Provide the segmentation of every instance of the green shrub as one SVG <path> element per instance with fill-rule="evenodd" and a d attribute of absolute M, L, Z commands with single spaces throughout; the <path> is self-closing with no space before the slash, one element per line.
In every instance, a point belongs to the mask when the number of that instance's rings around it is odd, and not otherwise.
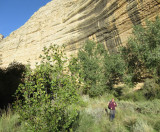
<path fill-rule="evenodd" d="M 138 91 L 134 91 L 136 92 L 132 92 L 125 94 L 120 97 L 121 100 L 126 100 L 139 101 L 145 101 L 146 99 L 143 94 L 144 93 L 142 93 Z"/>
<path fill-rule="evenodd" d="M 153 76 L 154 74 L 157 75 L 158 68 L 160 59 L 160 37 L 160 19 L 158 16 L 154 22 L 148 21 L 146 21 L 146 25 L 144 28 L 142 25 L 138 25 L 134 27 L 133 33 L 133 37 L 130 38 L 126 47 L 122 48 L 122 53 L 123 57 L 126 62 L 128 69 L 128 73 L 134 75 L 133 77 L 133 81 L 135 81 L 135 82 L 147 77 Z"/>
<path fill-rule="evenodd" d="M 144 86 L 139 90 L 138 90 L 128 93 L 127 92 L 123 94 L 120 95 L 122 96 L 119 96 L 120 99 L 127 100 L 139 101 L 152 100 L 158 98 L 156 99 L 160 99 L 160 85 L 156 83 L 156 80 L 154 79 L 146 79 L 144 83 Z"/>
<path fill-rule="evenodd" d="M 160 99 L 160 85 L 158 85 L 154 79 L 146 79 L 143 87 L 140 91 L 142 92 L 146 99 L 153 99 L 157 98 Z"/>
<path fill-rule="evenodd" d="M 110 54 L 105 54 L 105 61 L 104 59 L 105 67 L 105 72 L 104 70 L 105 74 L 106 80 L 108 80 L 107 82 L 107 86 L 108 84 L 111 90 L 113 86 L 113 84 L 116 84 L 122 81 L 122 78 L 124 74 L 126 69 L 125 70 L 125 66 L 126 68 L 125 63 L 120 54 L 114 54 L 108 55 Z"/>
<path fill-rule="evenodd" d="M 78 52 L 78 56 L 77 58 L 73 58 L 71 62 L 75 66 L 70 68 L 72 69 L 74 76 L 76 72 L 75 72 L 77 69 L 78 73 L 80 82 L 82 82 L 84 89 L 83 87 L 83 92 L 84 94 L 88 94 L 92 97 L 98 96 L 103 94 L 105 92 L 110 92 L 108 91 L 112 90 L 113 84 L 117 83 L 123 80 L 122 79 L 122 78 L 125 71 L 125 63 L 120 54 L 113 54 L 109 55 L 107 51 L 105 49 L 103 44 L 96 43 L 92 41 L 87 41 L 84 47 Z"/>
<path fill-rule="evenodd" d="M 65 61 L 66 63 L 66 58 L 64 58 L 64 54 L 62 50 L 60 50 L 58 46 L 53 45 L 48 48 L 44 48 L 43 52 L 44 52 L 43 56 L 41 55 L 42 60 L 40 65 L 36 65 L 36 68 L 33 70 L 28 69 L 24 75 L 24 83 L 20 84 L 15 96 L 16 96 L 17 100 L 15 103 L 15 107 L 20 116 L 20 120 L 25 123 L 26 127 L 33 131 L 43 131 L 47 132 L 52 131 L 64 131 L 70 129 L 73 122 L 75 121 L 78 114 L 76 108 L 77 107 L 72 104 L 76 104 L 78 100 L 78 95 L 76 90 L 77 84 L 76 79 L 67 73 L 66 67 Z"/>
<path fill-rule="evenodd" d="M 78 53 L 78 62 L 80 69 L 81 69 L 79 73 L 79 77 L 83 83 L 84 88 L 83 89 L 83 93 L 88 94 L 93 97 L 101 95 L 104 93 L 106 87 L 105 82 L 104 70 L 103 66 L 104 66 L 103 62 L 104 58 L 104 54 L 106 53 L 106 50 L 105 50 L 103 45 L 101 44 L 96 44 L 95 42 L 91 41 L 87 41 L 85 45 Z"/>
<path fill-rule="evenodd" d="M 160 132 L 160 120 L 159 120 L 155 123 L 154 128 L 156 130 L 158 131 L 156 132 Z"/>
<path fill-rule="evenodd" d="M 133 87 L 134 85 L 134 78 L 133 80 L 134 75 L 132 74 L 127 74 L 123 76 L 123 82 L 130 87 Z"/>

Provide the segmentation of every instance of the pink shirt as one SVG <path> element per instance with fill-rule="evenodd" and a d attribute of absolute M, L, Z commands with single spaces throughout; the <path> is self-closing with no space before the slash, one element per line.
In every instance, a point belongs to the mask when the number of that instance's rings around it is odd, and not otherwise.
<path fill-rule="evenodd" d="M 109 106 L 111 110 L 115 110 L 116 105 L 117 106 L 116 102 L 114 102 L 110 101 Z"/>

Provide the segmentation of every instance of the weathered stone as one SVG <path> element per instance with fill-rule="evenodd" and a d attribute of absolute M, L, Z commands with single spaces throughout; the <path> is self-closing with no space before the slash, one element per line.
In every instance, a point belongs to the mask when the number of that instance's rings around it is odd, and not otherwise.
<path fill-rule="evenodd" d="M 52 44 L 56 44 L 58 45 L 67 44 L 66 51 L 68 55 L 76 53 L 78 49 L 82 46 L 84 41 L 89 38 L 94 40 L 98 42 L 102 42 L 106 48 L 110 52 L 116 52 L 119 45 L 125 44 L 128 38 L 131 34 L 133 25 L 140 24 L 144 24 L 145 19 L 153 19 L 160 14 L 160 5 L 159 0 L 53 0 L 45 6 L 41 8 L 21 27 L 17 30 L 13 32 L 7 37 L 0 42 L 0 54 L 2 54 L 2 66 L 5 67 L 14 60 L 26 64 L 29 60 L 32 66 L 34 66 L 35 62 L 39 61 L 39 56 L 42 52 L 43 47 Z"/>

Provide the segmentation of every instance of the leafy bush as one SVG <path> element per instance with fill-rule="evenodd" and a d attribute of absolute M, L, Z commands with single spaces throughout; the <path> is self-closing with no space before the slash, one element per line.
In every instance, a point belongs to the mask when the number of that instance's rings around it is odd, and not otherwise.
<path fill-rule="evenodd" d="M 126 100 L 139 101 L 145 101 L 146 99 L 143 94 L 144 93 L 142 93 L 138 91 L 134 92 L 127 93 L 125 94 L 118 98 L 122 100 Z"/>
<path fill-rule="evenodd" d="M 79 51 L 78 56 L 78 62 L 81 70 L 79 74 L 79 77 L 82 79 L 84 87 L 83 92 L 83 93 L 88 94 L 93 97 L 96 96 L 101 95 L 104 93 L 105 89 L 105 79 L 104 70 L 103 66 L 104 66 L 103 62 L 104 58 L 104 55 L 106 52 L 103 45 L 101 44 L 96 44 L 96 43 L 91 41 L 87 41 L 83 49 Z"/>
<path fill-rule="evenodd" d="M 113 84 L 117 83 L 121 81 L 122 81 L 122 77 L 125 71 L 125 63 L 120 54 L 113 54 L 109 55 L 105 49 L 103 44 L 96 43 L 92 41 L 87 41 L 84 47 L 78 52 L 78 56 L 77 58 L 73 58 L 71 62 L 75 65 L 72 68 L 74 75 L 76 71 L 78 71 L 79 80 L 81 80 L 78 82 L 82 82 L 83 88 L 83 92 L 84 94 L 88 94 L 92 97 L 98 96 L 103 94 L 104 92 L 112 90 Z"/>
<path fill-rule="evenodd" d="M 128 73 L 134 74 L 133 79 L 133 81 L 138 81 L 144 78 L 152 76 L 151 77 L 155 74 L 156 76 L 158 72 L 159 63 L 160 59 L 160 37 L 160 19 L 158 16 L 155 21 L 156 22 L 146 21 L 146 26 L 138 25 L 134 27 L 133 33 L 133 37 L 131 37 L 129 41 L 127 46 L 122 48 L 122 53 L 123 57 L 127 64 L 128 68 Z"/>
<path fill-rule="evenodd" d="M 140 101 L 151 100 L 156 99 L 160 99 L 160 85 L 156 83 L 156 80 L 154 79 L 146 79 L 144 83 L 144 86 L 140 89 L 133 92 L 121 94 L 123 95 L 119 97 L 120 99 L 127 100 Z"/>
<path fill-rule="evenodd" d="M 141 90 L 141 91 L 147 100 L 148 99 L 153 99 L 157 98 L 160 99 L 160 87 L 156 82 L 154 79 L 146 79 L 143 87 Z"/>
<path fill-rule="evenodd" d="M 154 129 L 158 131 L 156 132 L 159 132 L 160 130 L 160 120 L 156 122 L 154 126 Z"/>
<path fill-rule="evenodd" d="M 107 84 L 107 86 L 108 84 L 111 90 L 114 83 L 115 84 L 122 81 L 122 79 L 126 69 L 125 68 L 125 63 L 120 54 L 114 54 L 108 55 L 110 54 L 105 54 L 105 61 L 104 59 L 105 67 L 105 72 L 104 70 L 106 79 L 107 81 L 108 79 Z"/>
<path fill-rule="evenodd" d="M 68 130 L 71 126 L 75 119 L 78 114 L 76 108 L 73 104 L 76 104 L 78 100 L 78 95 L 76 91 L 76 81 L 74 77 L 70 76 L 67 72 L 66 59 L 62 50 L 57 46 L 53 45 L 48 48 L 45 47 L 43 51 L 45 53 L 41 57 L 42 60 L 40 65 L 36 65 L 36 67 L 34 70 L 28 69 L 25 74 L 24 78 L 24 82 L 20 84 L 16 94 L 17 101 L 15 103 L 15 107 L 20 116 L 20 121 L 25 121 L 26 126 L 33 131 L 61 131 Z"/>
<path fill-rule="evenodd" d="M 127 86 L 132 87 L 134 86 L 134 79 L 133 78 L 134 74 L 130 73 L 130 74 L 123 75 L 123 81 Z"/>

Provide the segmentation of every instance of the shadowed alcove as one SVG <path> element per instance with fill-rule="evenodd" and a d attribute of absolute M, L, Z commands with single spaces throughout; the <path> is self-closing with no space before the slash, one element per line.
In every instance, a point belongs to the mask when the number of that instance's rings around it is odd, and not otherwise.
<path fill-rule="evenodd" d="M 22 75 L 25 70 L 25 66 L 22 64 L 17 62 L 13 62 L 11 63 L 10 63 L 8 67 L 4 69 L 2 68 L 0 68 L 0 108 L 8 107 L 6 106 L 14 101 L 14 97 L 13 96 L 19 85 L 22 81 Z"/>

